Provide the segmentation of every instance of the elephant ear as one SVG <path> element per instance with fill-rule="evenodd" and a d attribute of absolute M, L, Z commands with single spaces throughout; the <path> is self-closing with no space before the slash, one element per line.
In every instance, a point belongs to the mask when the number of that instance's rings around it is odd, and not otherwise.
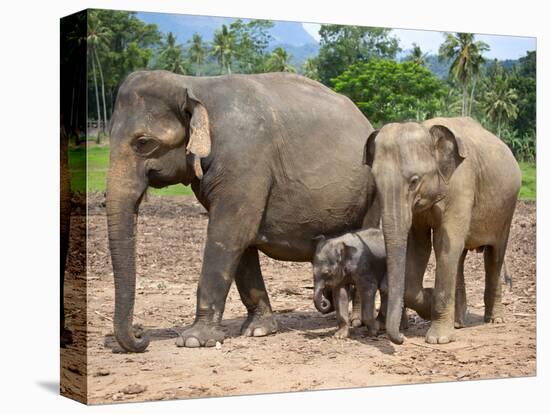
<path fill-rule="evenodd" d="M 186 149 L 187 154 L 192 155 L 192 162 L 194 171 L 197 178 L 202 179 L 203 175 L 203 171 L 201 165 L 201 159 L 207 157 L 211 151 L 211 139 L 209 121 L 207 110 L 201 103 L 194 99 L 190 98 L 190 103 L 189 107 L 191 114 L 190 125 L 189 123 L 190 137 Z"/>
<path fill-rule="evenodd" d="M 372 167 L 373 162 L 374 158 L 375 144 L 375 139 L 379 132 L 379 130 L 374 130 L 368 137 L 364 147 L 363 158 L 363 164 L 370 166 L 368 167 Z"/>
<path fill-rule="evenodd" d="M 440 125 L 434 125 L 429 130 L 434 146 L 434 154 L 440 175 L 446 183 L 448 183 L 452 175 L 457 168 L 467 156 L 467 152 L 464 146 L 462 138 L 446 126 Z"/>
<path fill-rule="evenodd" d="M 358 250 L 356 247 L 352 246 L 349 245 L 344 242 L 340 242 L 337 246 L 337 250 L 338 262 L 345 266 L 345 265 L 352 257 L 357 251 Z"/>

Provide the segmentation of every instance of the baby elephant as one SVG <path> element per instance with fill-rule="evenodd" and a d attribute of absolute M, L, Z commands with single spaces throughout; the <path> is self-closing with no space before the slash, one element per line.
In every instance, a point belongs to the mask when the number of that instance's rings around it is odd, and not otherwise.
<path fill-rule="evenodd" d="M 362 321 L 367 327 L 369 335 L 375 336 L 384 323 L 387 305 L 386 253 L 383 235 L 380 229 L 373 228 L 355 232 L 351 232 L 339 237 L 329 239 L 319 236 L 313 263 L 314 281 L 315 285 L 314 302 L 317 309 L 321 311 L 331 305 L 323 293 L 326 288 L 331 289 L 339 328 L 334 335 L 338 338 L 345 338 L 349 336 L 349 287 L 353 284 L 358 291 L 361 304 Z M 381 301 L 380 313 L 375 319 L 375 293 L 380 289 Z M 407 314 L 403 308 L 402 328 L 406 328 Z"/>

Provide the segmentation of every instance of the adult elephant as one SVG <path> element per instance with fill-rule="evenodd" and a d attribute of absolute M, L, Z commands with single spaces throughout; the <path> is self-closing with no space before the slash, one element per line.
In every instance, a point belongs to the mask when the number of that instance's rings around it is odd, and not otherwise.
<path fill-rule="evenodd" d="M 507 244 L 511 222 L 521 184 L 520 169 L 510 150 L 501 140 L 470 118 L 436 118 L 420 123 L 392 123 L 370 134 L 365 147 L 365 163 L 371 166 L 381 201 L 383 230 L 386 244 L 389 293 L 386 330 L 393 343 L 404 342 L 399 330 L 403 301 L 425 319 L 433 320 L 425 338 L 428 343 L 446 343 L 454 340 L 454 325 L 463 326 L 466 309 L 466 299 L 463 280 L 463 264 L 468 250 L 483 250 L 485 266 L 485 322 L 503 322 L 500 275 Z M 422 287 L 423 277 L 432 248 L 432 237 L 436 260 L 436 276 L 434 289 Z"/>
<path fill-rule="evenodd" d="M 373 131 L 373 127 L 349 99 L 316 82 L 297 75 L 280 73 L 207 77 L 180 76 L 164 71 L 144 71 L 131 74 L 120 87 L 111 124 L 111 152 L 107 186 L 107 211 L 109 239 L 115 282 L 114 332 L 119 344 L 127 351 L 142 352 L 150 343 L 146 334 L 137 339 L 132 329 L 136 277 L 135 256 L 136 223 L 139 204 L 148 186 L 157 188 L 179 183 L 190 185 L 198 200 L 209 212 L 206 246 L 197 294 L 196 318 L 194 324 L 183 332 L 175 343 L 188 347 L 211 346 L 225 338 L 220 325 L 229 288 L 234 278 L 249 316 L 242 326 L 242 334 L 250 336 L 261 336 L 275 332 L 277 328 L 259 265 L 258 249 L 274 259 L 293 261 L 312 261 L 315 248 L 313 238 L 319 234 L 333 235 L 379 222 L 379 215 L 373 207 L 374 181 L 369 169 L 361 163 L 365 132 Z"/>

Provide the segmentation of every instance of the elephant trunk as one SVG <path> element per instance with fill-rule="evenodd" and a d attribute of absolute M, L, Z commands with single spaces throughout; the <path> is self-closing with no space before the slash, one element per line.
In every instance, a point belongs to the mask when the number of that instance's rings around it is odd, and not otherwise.
<path fill-rule="evenodd" d="M 326 297 L 324 293 L 325 289 L 325 285 L 324 281 L 320 280 L 315 282 L 314 297 L 314 303 L 316 308 L 319 312 L 324 314 L 329 313 L 334 309 L 331 301 Z"/>
<path fill-rule="evenodd" d="M 112 168 L 109 172 L 107 191 L 107 211 L 109 244 L 114 275 L 115 291 L 114 334 L 120 346 L 128 352 L 143 352 L 149 344 L 149 339 L 145 334 L 140 338 L 136 338 L 132 326 L 134 308 L 136 280 L 135 253 L 135 242 L 137 215 L 139 204 L 146 188 L 139 191 L 129 191 L 127 182 L 122 185 L 120 180 L 113 178 L 114 174 Z"/>
<path fill-rule="evenodd" d="M 386 254 L 388 289 L 388 302 L 386 320 L 386 331 L 391 341 L 396 344 L 403 344 L 404 337 L 399 330 L 404 302 L 407 247 L 408 235 L 411 225 L 411 212 L 408 208 L 408 203 L 401 201 L 399 197 L 391 196 L 389 197 L 384 197 L 383 206 L 382 224 L 386 249 Z"/>

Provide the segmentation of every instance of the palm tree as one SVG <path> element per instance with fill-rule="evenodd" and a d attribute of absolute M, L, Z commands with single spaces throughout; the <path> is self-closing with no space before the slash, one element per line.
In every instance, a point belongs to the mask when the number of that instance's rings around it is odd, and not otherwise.
<path fill-rule="evenodd" d="M 295 68 L 289 62 L 291 57 L 286 51 L 286 50 L 280 47 L 278 47 L 273 50 L 266 63 L 266 70 L 269 72 L 296 72 Z"/>
<path fill-rule="evenodd" d="M 481 66 L 484 61 L 483 52 L 488 51 L 490 46 L 481 41 L 474 41 L 475 37 L 473 34 L 465 33 L 459 33 L 453 34 L 447 33 L 445 41 L 440 47 L 439 51 L 440 59 L 452 60 L 449 71 L 449 75 L 455 79 L 461 84 L 463 91 L 463 100 L 462 115 L 466 115 L 469 113 L 468 106 L 468 86 L 470 81 L 478 76 L 480 71 Z"/>
<path fill-rule="evenodd" d="M 303 70 L 303 75 L 313 80 L 319 80 L 318 66 L 318 60 L 315 58 L 308 58 L 303 65 L 302 72 Z"/>
<path fill-rule="evenodd" d="M 105 132 L 105 128 L 107 123 L 107 119 L 105 93 L 104 80 L 103 72 L 101 62 L 99 58 L 98 50 L 108 45 L 108 41 L 111 39 L 112 33 L 107 27 L 103 26 L 101 22 L 94 12 L 90 12 L 88 20 L 87 37 L 87 42 L 91 60 L 96 99 L 98 118 L 98 129 L 101 124 L 101 113 L 96 74 L 96 63 L 100 75 L 103 109 L 103 120 L 102 131 Z M 100 144 L 100 135 L 98 130 L 97 143 Z"/>
<path fill-rule="evenodd" d="M 423 53 L 420 46 L 418 44 L 414 43 L 412 44 L 413 48 L 410 54 L 405 60 L 424 67 L 426 64 L 426 59 L 428 55 L 427 53 Z"/>
<path fill-rule="evenodd" d="M 200 67 L 204 62 L 206 55 L 206 51 L 201 35 L 197 33 L 194 33 L 192 38 L 191 43 L 189 50 L 189 58 L 192 63 L 196 64 L 198 69 L 196 74 L 200 76 Z"/>
<path fill-rule="evenodd" d="M 518 114 L 518 108 L 516 104 L 518 97 L 516 90 L 509 87 L 509 78 L 504 71 L 502 67 L 499 65 L 500 69 L 497 68 L 495 78 L 489 81 L 493 84 L 489 87 L 489 91 L 485 94 L 484 111 L 487 116 L 497 125 L 497 136 L 501 137 L 501 128 L 503 123 L 507 123 L 511 120 L 516 119 Z"/>
<path fill-rule="evenodd" d="M 159 64 L 160 68 L 171 71 L 178 74 L 184 74 L 188 73 L 187 64 L 183 56 L 183 52 L 181 44 L 176 44 L 176 38 L 172 32 L 169 32 L 167 35 L 166 43 L 163 49 L 159 55 Z"/>
<path fill-rule="evenodd" d="M 212 43 L 212 55 L 216 57 L 223 71 L 230 74 L 231 72 L 231 62 L 232 56 L 235 50 L 235 40 L 232 32 L 228 29 L 226 25 L 222 25 L 221 30 L 215 30 L 214 37 Z"/>

